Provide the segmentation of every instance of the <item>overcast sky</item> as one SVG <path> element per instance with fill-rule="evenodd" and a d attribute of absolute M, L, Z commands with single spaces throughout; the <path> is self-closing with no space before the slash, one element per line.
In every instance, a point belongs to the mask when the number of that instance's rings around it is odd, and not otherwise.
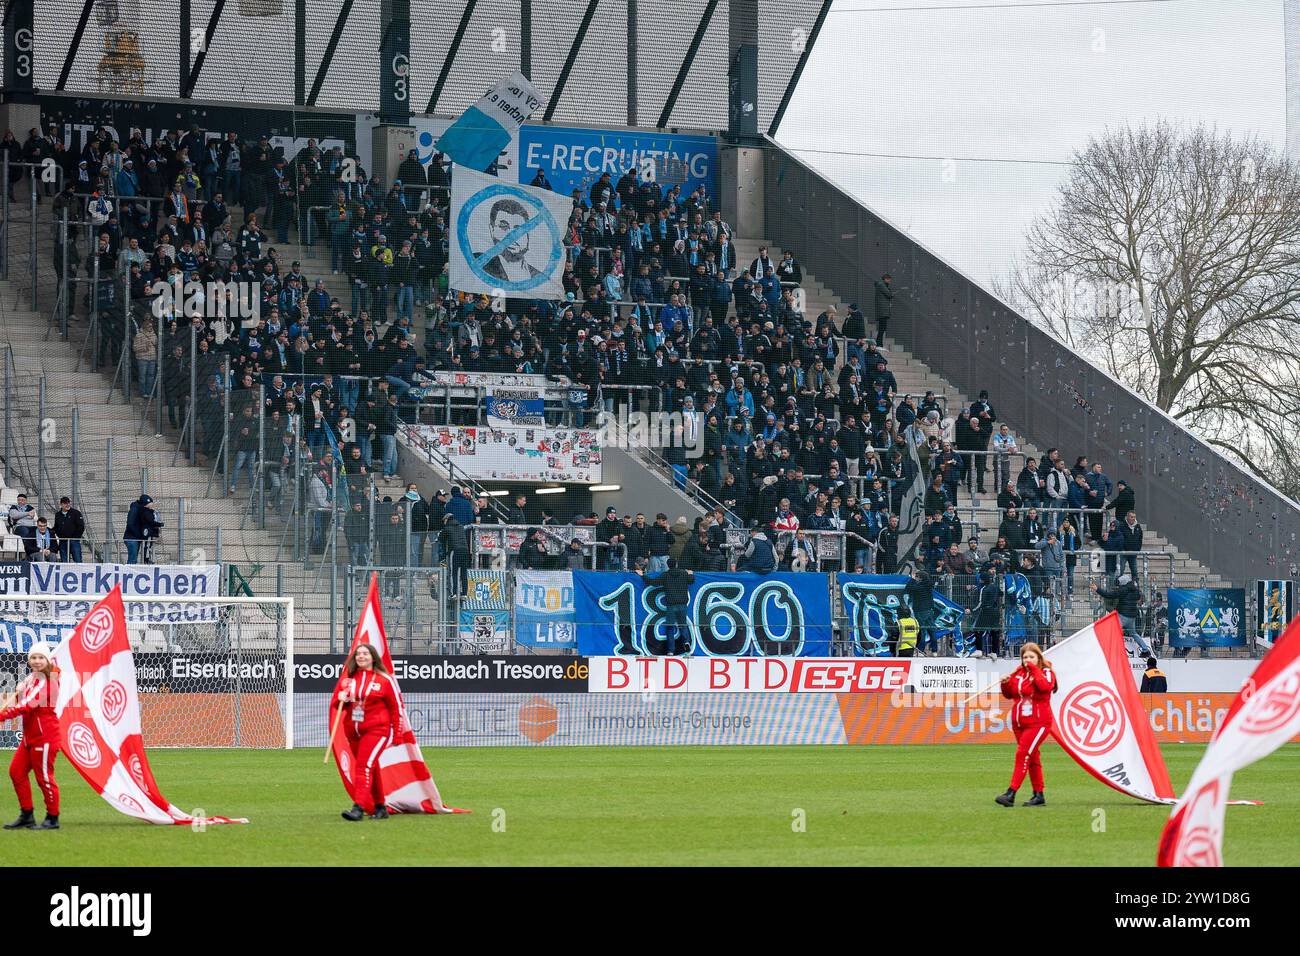
<path fill-rule="evenodd" d="M 1285 144 L 1283 0 L 1118 0 L 1110 3 L 1055 0 L 836 0 L 778 134 L 780 142 L 983 285 L 1006 273 L 1030 222 L 1050 206 L 1070 154 L 1108 126 L 1162 118 L 1188 123 L 1205 122 L 1236 133 L 1253 134 L 1281 150 Z"/>

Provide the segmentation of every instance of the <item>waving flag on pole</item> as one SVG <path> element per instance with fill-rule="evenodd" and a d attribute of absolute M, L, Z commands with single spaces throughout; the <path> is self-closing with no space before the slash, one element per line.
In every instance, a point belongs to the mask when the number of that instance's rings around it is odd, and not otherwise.
<path fill-rule="evenodd" d="M 403 698 L 397 680 L 392 680 L 399 707 L 399 736 L 382 753 L 380 759 L 380 773 L 385 795 L 385 803 L 391 812 L 414 813 L 467 813 L 471 811 L 445 806 L 421 752 L 406 714 Z M 377 649 L 389 674 L 393 673 L 392 657 L 383 626 L 377 576 L 372 572 L 367 598 L 357 623 L 348 656 L 361 644 L 369 644 Z M 332 738 L 332 750 L 341 776 L 350 793 L 352 788 L 352 753 L 346 738 L 339 733 Z M 331 700 L 337 700 L 346 676 L 342 673 Z M 329 717 L 333 716 L 334 709 L 331 705 Z"/>
<path fill-rule="evenodd" d="M 1221 867 L 1225 809 L 1234 772 L 1268 755 L 1300 733 L 1300 617 L 1293 619 L 1240 691 L 1198 765 L 1182 798 L 1178 801 L 1161 836 L 1157 864 L 1166 867 Z"/>
<path fill-rule="evenodd" d="M 52 662 L 60 671 L 56 709 L 64 742 L 63 753 L 91 787 L 119 812 L 156 824 L 206 824 L 247 823 L 246 818 L 194 817 L 178 809 L 161 794 L 150 768 L 142 740 L 136 671 L 128 637 L 120 585 L 98 602 L 54 653 Z"/>
<path fill-rule="evenodd" d="M 1107 785 L 1137 799 L 1153 803 L 1173 803 L 1175 793 L 1132 675 L 1118 615 L 1113 611 L 1048 651 L 1057 675 L 1059 690 L 1051 699 L 1054 720 L 1052 734 L 1065 751 L 1088 772 Z"/>

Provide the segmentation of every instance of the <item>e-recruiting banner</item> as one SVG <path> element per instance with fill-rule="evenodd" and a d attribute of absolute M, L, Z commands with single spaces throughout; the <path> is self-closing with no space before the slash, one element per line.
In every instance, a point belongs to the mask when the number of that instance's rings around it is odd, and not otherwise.
<path fill-rule="evenodd" d="M 713 656 L 830 656 L 831 635 L 830 595 L 825 574 L 779 573 L 764 575 L 745 573 L 723 574 L 696 573 L 689 589 L 688 618 L 691 625 L 692 653 Z M 650 586 L 637 574 L 577 571 L 573 572 L 578 649 L 585 656 L 661 656 L 667 652 L 663 587 Z"/>
<path fill-rule="evenodd" d="M 1181 589 L 1171 588 L 1168 592 L 1168 604 L 1170 643 L 1172 647 L 1214 647 L 1241 646 L 1247 643 L 1245 608 L 1245 590 L 1241 588 L 1211 589 Z"/>
<path fill-rule="evenodd" d="M 575 605 L 573 575 L 571 571 L 551 571 L 517 570 L 515 575 L 514 613 L 515 621 L 515 641 L 518 645 L 539 648 L 571 648 L 577 646 L 575 631 Z"/>
<path fill-rule="evenodd" d="M 1257 637 L 1266 643 L 1271 644 L 1279 637 L 1294 615 L 1294 582 L 1290 580 L 1261 580 L 1256 582 Z"/>
<path fill-rule="evenodd" d="M 710 198 L 718 195 L 718 144 L 714 136 L 662 133 L 643 130 L 607 130 L 549 126 L 524 125 L 519 132 L 519 182 L 531 182 L 540 168 L 555 191 L 568 199 L 575 188 L 581 190 L 585 199 L 591 186 L 608 172 L 614 185 L 629 168 L 635 168 L 642 179 L 652 169 L 654 180 L 664 187 L 679 185 L 684 198 L 698 186 L 704 186 Z"/>
<path fill-rule="evenodd" d="M 558 299 L 563 297 L 564 232 L 572 207 L 568 197 L 536 187 L 512 184 L 463 167 L 456 172 L 452 185 L 449 284 L 457 291 L 509 297 Z"/>
<path fill-rule="evenodd" d="M 838 574 L 836 579 L 852 631 L 856 653 L 868 656 L 888 656 L 896 645 L 899 633 L 898 618 L 917 615 L 905 594 L 905 589 L 911 578 L 906 575 L 870 575 Z M 964 648 L 965 640 L 962 634 L 963 607 L 945 597 L 936 590 L 932 590 L 933 603 L 931 633 L 936 637 L 950 636 L 959 650 Z"/>

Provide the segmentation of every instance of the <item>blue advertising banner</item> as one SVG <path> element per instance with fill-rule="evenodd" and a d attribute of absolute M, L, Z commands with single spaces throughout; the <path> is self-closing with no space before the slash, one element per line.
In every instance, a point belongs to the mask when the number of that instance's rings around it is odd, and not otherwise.
<path fill-rule="evenodd" d="M 1168 604 L 1170 645 L 1177 648 L 1242 646 L 1247 643 L 1244 588 L 1210 589 L 1181 589 L 1171 588 L 1168 592 Z"/>
<path fill-rule="evenodd" d="M 906 575 L 873 575 L 839 574 L 837 578 L 845 613 L 848 618 L 856 652 L 860 656 L 888 657 L 892 655 L 891 645 L 896 648 L 899 631 L 899 617 L 916 616 L 904 591 L 911 578 Z M 932 636 L 938 638 L 951 637 L 958 656 L 967 656 L 975 649 L 972 642 L 962 634 L 963 607 L 932 588 L 933 606 L 933 623 L 930 629 Z"/>
<path fill-rule="evenodd" d="M 828 579 L 825 574 L 804 572 L 761 575 L 746 573 L 722 574 L 696 573 L 689 589 L 688 618 L 691 625 L 691 653 L 712 656 L 830 656 L 831 620 Z M 573 571 L 578 649 L 583 656 L 664 655 L 668 649 L 662 588 L 647 585 L 639 575 L 622 573 Z"/>
<path fill-rule="evenodd" d="M 567 196 L 575 189 L 581 189 L 585 199 L 589 189 L 607 171 L 613 184 L 631 167 L 635 167 L 642 179 L 653 162 L 654 179 L 663 186 L 680 185 L 683 199 L 701 184 L 711 198 L 718 195 L 718 142 L 711 136 L 661 133 L 643 130 L 623 131 L 525 125 L 520 129 L 518 182 L 531 183 L 538 170 L 542 170 L 556 193 Z"/>
<path fill-rule="evenodd" d="M 543 571 L 517 570 L 515 574 L 515 640 L 517 644 L 530 647 L 572 648 L 577 646 L 575 631 L 575 595 L 572 571 Z"/>
<path fill-rule="evenodd" d="M 57 645 L 70 635 L 76 627 L 75 623 L 32 622 L 25 620 L 0 620 L 0 653 L 26 653 L 35 642 L 42 642 Z"/>

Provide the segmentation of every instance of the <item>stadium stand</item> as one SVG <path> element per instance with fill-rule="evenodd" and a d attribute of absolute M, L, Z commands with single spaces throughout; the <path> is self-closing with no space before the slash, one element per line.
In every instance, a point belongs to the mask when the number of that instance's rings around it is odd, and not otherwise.
<path fill-rule="evenodd" d="M 278 567 L 277 589 L 300 596 L 308 618 L 326 615 L 325 569 L 342 586 L 339 560 L 283 564 L 291 539 L 309 554 L 327 549 L 328 511 L 340 481 L 363 508 L 335 521 L 335 547 L 355 564 L 397 561 L 415 549 L 390 540 L 405 523 L 396 449 L 405 424 L 448 424 L 435 407 L 407 399 L 437 369 L 545 374 L 587 387 L 589 414 L 625 395 L 652 411 L 695 409 L 706 455 L 696 463 L 633 449 L 701 512 L 721 506 L 719 527 L 687 555 L 701 570 L 735 563 L 723 528 L 771 525 L 786 567 L 798 557 L 803 532 L 848 532 L 850 542 L 832 566 L 891 572 L 901 563 L 877 546 L 908 489 L 923 487 L 926 528 L 915 561 L 941 579 L 973 582 L 972 574 L 1001 567 L 1000 536 L 1060 578 L 1106 532 L 1140 557 L 1146 586 L 1218 584 L 1220 580 L 1151 530 L 1119 533 L 1132 494 L 1091 469 L 1062 448 L 1055 476 L 1046 456 L 1010 431 L 1002 460 L 994 451 L 998 394 L 963 395 L 879 328 L 894 295 L 882 275 L 867 302 L 844 302 L 817 280 L 817 263 L 802 261 L 803 251 L 736 234 L 711 196 L 643 181 L 635 167 L 574 194 L 563 301 L 490 300 L 446 288 L 447 167 L 409 162 L 400 169 L 401 188 L 346 174 L 343 150 L 308 143 L 293 156 L 279 155 L 266 141 L 211 141 L 196 127 L 156 143 L 111 141 L 104 132 L 75 152 L 35 130 L 11 158 L 58 156 L 69 191 L 53 199 L 53 210 L 70 216 L 69 267 L 101 278 L 96 304 L 80 293 L 69 309 L 74 330 L 64 351 L 45 343 L 50 318 L 7 308 L 3 314 L 20 429 L 73 411 L 65 396 L 106 387 L 98 367 L 136 404 L 77 405 L 77 433 L 44 446 L 41 510 L 67 490 L 87 511 L 87 536 L 102 559 L 125 559 L 122 503 L 135 493 L 120 466 L 115 491 L 107 475 L 116 462 L 140 463 L 140 488 L 162 513 L 184 509 L 185 552 L 161 546 L 173 561 L 203 556 Z M 157 307 L 156 282 L 226 282 L 257 290 L 261 320 L 241 325 L 233 301 L 226 318 L 195 319 L 196 359 L 174 309 Z M 1021 527 L 1008 512 L 1015 506 L 1075 517 L 1074 555 L 1047 548 L 1045 521 Z M 411 507 L 419 565 L 435 559 L 418 539 L 441 526 L 443 499 L 431 495 Z M 1064 609 L 1054 626 L 1070 629 L 1092 619 L 1085 588 L 1073 597 L 1051 582 Z M 537 510 L 510 515 L 491 498 L 475 496 L 470 507 L 475 522 L 535 522 Z M 192 363 L 197 386 L 194 466 L 181 459 Z M 37 262 L 43 277 L 62 268 L 58 231 Z M 626 534 L 628 562 L 650 557 L 640 534 Z M 602 569 L 621 554 L 609 548 L 585 562 Z M 133 316 L 129 332 L 120 320 L 123 288 Z M 65 460 L 80 487 L 58 487 Z M 596 517 L 585 512 L 557 518 L 586 524 Z M 1022 467 L 1029 457 L 1042 463 L 1032 478 Z M 632 517 L 631 505 L 617 501 L 616 517 Z M 597 525 L 602 543 L 622 533 Z M 147 405 L 156 382 L 165 398 Z M 231 389 L 219 384 L 226 358 Z M 1103 571 L 1122 571 L 1119 555 Z M 95 334 L 85 324 L 95 305 Z"/>

